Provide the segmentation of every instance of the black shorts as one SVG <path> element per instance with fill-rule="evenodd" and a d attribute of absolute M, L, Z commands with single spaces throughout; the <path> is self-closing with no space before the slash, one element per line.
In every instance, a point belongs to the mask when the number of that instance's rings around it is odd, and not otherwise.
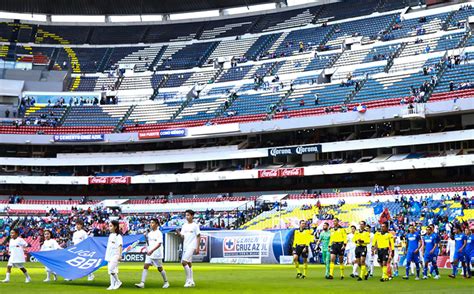
<path fill-rule="evenodd" d="M 367 255 L 367 247 L 365 246 L 357 246 L 355 250 L 355 256 L 357 259 L 362 257 L 366 257 Z"/>
<path fill-rule="evenodd" d="M 293 249 L 293 255 L 297 255 L 298 257 L 307 258 L 308 258 L 308 246 L 302 245 L 297 245 L 296 248 Z M 303 251 L 306 247 L 306 251 L 304 253 Z"/>
<path fill-rule="evenodd" d="M 389 252 L 388 248 L 383 248 L 385 249 L 378 249 L 378 263 L 387 262 L 389 258 Z"/>
<path fill-rule="evenodd" d="M 331 245 L 330 252 L 331 254 L 339 256 L 344 256 L 345 250 L 342 248 L 344 247 L 344 243 L 340 242 L 342 243 L 334 243 Z"/>

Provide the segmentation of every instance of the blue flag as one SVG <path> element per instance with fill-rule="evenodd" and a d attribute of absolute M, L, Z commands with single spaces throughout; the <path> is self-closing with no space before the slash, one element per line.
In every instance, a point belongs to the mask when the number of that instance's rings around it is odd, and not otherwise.
<path fill-rule="evenodd" d="M 74 246 L 59 250 L 36 252 L 30 254 L 52 271 L 66 279 L 72 280 L 81 278 L 88 275 L 101 267 L 106 265 L 107 263 L 104 259 L 107 245 L 108 237 L 91 237 Z M 144 235 L 130 235 L 128 236 L 123 236 L 123 246 L 124 250 L 132 244 L 136 244 L 139 240 L 144 239 Z"/>
<path fill-rule="evenodd" d="M 374 208 L 374 214 L 377 215 L 382 213 L 383 211 L 383 205 L 381 203 L 377 204 L 376 206 L 374 206 L 373 210 Z"/>

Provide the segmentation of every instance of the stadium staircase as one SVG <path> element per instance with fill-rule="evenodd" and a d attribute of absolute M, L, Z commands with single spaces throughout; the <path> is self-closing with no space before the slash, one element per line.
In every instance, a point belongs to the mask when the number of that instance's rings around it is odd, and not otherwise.
<path fill-rule="evenodd" d="M 125 114 L 120 120 L 116 126 L 115 127 L 113 131 L 114 133 L 118 133 L 127 121 L 130 116 L 132 113 L 136 106 L 135 103 L 133 106 L 132 104 Z"/>
<path fill-rule="evenodd" d="M 209 57 L 215 49 L 216 49 L 220 42 L 213 42 L 212 44 L 200 58 L 197 66 L 201 67 L 202 66 L 205 64 Z"/>
<path fill-rule="evenodd" d="M 113 52 L 114 52 L 115 48 L 107 48 L 105 53 L 100 62 L 98 65 L 97 70 L 99 72 L 104 72 L 106 69 Z"/>
<path fill-rule="evenodd" d="M 228 104 L 226 108 L 225 103 L 224 103 L 216 110 L 214 119 L 221 117 L 224 113 L 225 111 L 231 107 L 233 103 L 238 97 L 238 95 L 234 93 L 234 94 L 229 95 L 228 100 Z"/>
<path fill-rule="evenodd" d="M 330 30 L 329 30 L 325 36 L 318 45 L 321 46 L 323 46 L 333 37 L 337 30 L 338 26 L 339 25 L 333 25 Z"/>
<path fill-rule="evenodd" d="M 447 68 L 447 64 L 444 62 L 442 62 L 440 68 L 436 74 L 437 80 L 437 84 L 430 86 L 429 90 L 427 92 L 424 97 L 424 101 L 427 102 L 431 97 L 436 87 L 441 81 L 442 77 L 445 72 Z M 447 60 L 448 56 L 448 52 L 447 50 L 445 54 L 442 59 L 443 60 Z"/>
<path fill-rule="evenodd" d="M 164 74 L 157 87 L 153 89 L 153 93 L 151 97 L 150 96 L 150 100 L 155 100 L 159 93 L 159 89 L 161 89 L 165 85 L 168 80 L 170 76 L 169 74 Z"/>
<path fill-rule="evenodd" d="M 472 35 L 472 31 L 470 30 L 466 32 L 460 40 L 456 47 L 457 48 L 464 48 L 468 42 Z"/>
<path fill-rule="evenodd" d="M 449 29 L 450 25 L 451 22 L 457 11 L 454 11 L 454 10 L 450 12 L 446 18 L 443 24 L 442 25 L 442 30 L 447 31 Z"/>
<path fill-rule="evenodd" d="M 368 80 L 368 78 L 367 77 L 363 78 L 365 79 L 359 80 L 359 84 L 360 86 L 358 90 L 355 90 L 355 89 L 349 94 L 344 102 L 346 104 L 347 104 L 351 103 L 353 99 L 363 88 L 365 84 Z"/>
<path fill-rule="evenodd" d="M 71 111 L 71 106 L 67 106 L 65 111 L 63 113 L 61 117 L 58 122 L 58 125 L 61 126 L 62 126 L 64 122 L 68 116 Z"/>
<path fill-rule="evenodd" d="M 277 110 L 280 106 L 284 105 L 285 101 L 290 97 L 293 92 L 293 89 L 289 89 L 283 97 L 276 103 L 274 108 L 272 109 L 270 113 L 268 113 L 266 119 L 264 120 L 272 120 Z"/>
<path fill-rule="evenodd" d="M 407 43 L 406 42 L 402 42 L 397 50 L 391 55 L 387 61 L 387 65 L 385 66 L 384 71 L 386 73 L 388 73 L 394 63 L 394 60 L 399 57 L 407 45 Z"/>
<path fill-rule="evenodd" d="M 151 63 L 148 69 L 151 71 L 152 71 L 161 59 L 166 50 L 167 50 L 168 46 L 169 45 L 164 45 L 160 50 Z"/>
<path fill-rule="evenodd" d="M 174 121 L 181 113 L 191 102 L 194 98 L 192 95 L 187 95 L 187 98 L 186 98 L 178 109 L 172 116 L 170 120 L 170 121 Z"/>

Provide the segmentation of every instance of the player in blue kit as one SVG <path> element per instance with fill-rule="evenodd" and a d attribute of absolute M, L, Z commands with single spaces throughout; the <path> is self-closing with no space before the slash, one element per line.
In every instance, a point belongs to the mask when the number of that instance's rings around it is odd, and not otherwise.
<path fill-rule="evenodd" d="M 422 246 L 422 242 L 421 238 L 419 234 L 415 229 L 414 225 L 409 225 L 409 232 L 406 236 L 407 242 L 407 251 L 406 276 L 402 278 L 408 280 L 409 276 L 411 262 L 414 262 L 416 266 L 416 272 L 417 276 L 416 276 L 415 280 L 420 280 L 420 250 Z"/>
<path fill-rule="evenodd" d="M 466 239 L 467 237 L 466 243 L 465 256 L 465 260 L 467 272 L 467 278 L 471 278 L 472 277 L 472 273 L 471 272 L 472 268 L 471 266 L 474 260 L 474 235 L 469 228 L 466 228 L 465 231 Z M 474 227 L 471 228 L 474 229 Z"/>
<path fill-rule="evenodd" d="M 427 227 L 425 236 L 423 237 L 424 257 L 423 279 L 427 279 L 428 266 L 431 262 L 432 269 L 436 274 L 434 279 L 439 279 L 439 271 L 437 265 L 437 257 L 439 253 L 439 242 L 440 242 L 438 234 L 434 233 L 434 229 L 432 225 Z"/>
<path fill-rule="evenodd" d="M 459 225 L 454 228 L 454 234 L 455 234 L 454 238 L 455 244 L 453 261 L 452 266 L 452 274 L 448 276 L 451 278 L 455 278 L 456 277 L 458 265 L 461 260 L 462 264 L 464 271 L 464 275 L 466 275 L 466 271 L 467 271 L 466 267 L 465 256 L 465 248 L 467 244 L 467 239 L 466 235 L 462 233 L 461 227 Z"/>

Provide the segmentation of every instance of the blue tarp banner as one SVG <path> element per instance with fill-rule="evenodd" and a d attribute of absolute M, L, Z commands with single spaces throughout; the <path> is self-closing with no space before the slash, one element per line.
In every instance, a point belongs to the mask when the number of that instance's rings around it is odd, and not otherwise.
<path fill-rule="evenodd" d="M 107 263 L 104 259 L 107 245 L 108 237 L 91 237 L 74 246 L 59 250 L 36 252 L 30 254 L 37 259 L 37 260 L 57 274 L 67 279 L 71 279 L 72 280 L 81 278 L 95 271 L 101 267 L 106 265 Z M 144 239 L 144 235 L 132 235 L 128 236 L 123 236 L 123 246 L 125 252 L 128 247 L 134 245 L 140 240 Z"/>

